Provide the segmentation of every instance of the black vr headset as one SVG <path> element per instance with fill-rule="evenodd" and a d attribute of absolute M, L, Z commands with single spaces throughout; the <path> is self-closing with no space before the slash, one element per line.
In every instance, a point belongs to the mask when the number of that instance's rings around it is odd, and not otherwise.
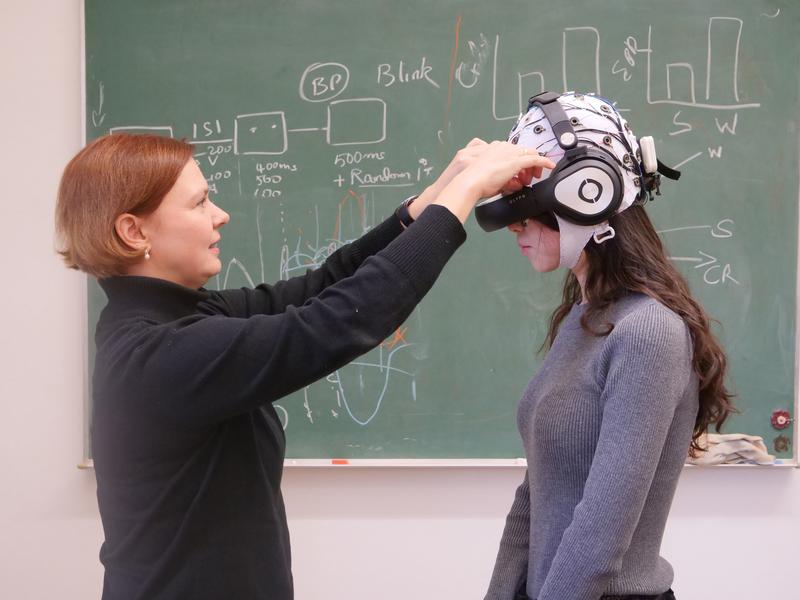
<path fill-rule="evenodd" d="M 476 220 L 483 230 L 490 232 L 534 217 L 552 228 L 557 228 L 553 214 L 577 225 L 596 225 L 605 221 L 618 210 L 624 195 L 623 177 L 616 158 L 609 152 L 587 145 L 580 145 L 572 123 L 558 101 L 560 94 L 552 92 L 543 92 L 529 99 L 528 112 L 535 104 L 541 108 L 564 154 L 547 178 L 507 195 L 498 194 L 478 204 L 475 209 Z M 645 162 L 650 170 L 636 160 L 639 172 L 638 178 L 641 189 L 637 201 L 643 202 L 655 192 L 660 195 L 660 173 L 671 179 L 679 179 L 680 173 L 655 160 L 655 147 L 650 147 Z M 628 143 L 618 121 L 621 142 L 627 147 Z M 640 157 L 642 153 L 635 153 L 633 148 L 628 148 L 631 157 Z"/>

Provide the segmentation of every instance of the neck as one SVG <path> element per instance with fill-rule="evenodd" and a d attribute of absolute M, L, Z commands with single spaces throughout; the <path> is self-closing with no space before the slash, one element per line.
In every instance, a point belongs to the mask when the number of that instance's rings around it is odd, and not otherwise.
<path fill-rule="evenodd" d="M 581 303 L 587 303 L 588 301 L 586 294 L 585 284 L 588 267 L 588 263 L 585 252 L 582 252 L 578 261 L 571 269 L 579 284 L 581 289 Z"/>
<path fill-rule="evenodd" d="M 197 281 L 191 281 L 185 280 L 168 271 L 163 269 L 153 260 L 147 260 L 141 259 L 140 261 L 132 265 L 126 270 L 125 274 L 130 275 L 147 277 L 165 280 L 192 289 L 199 289 L 205 284 L 207 280 Z"/>

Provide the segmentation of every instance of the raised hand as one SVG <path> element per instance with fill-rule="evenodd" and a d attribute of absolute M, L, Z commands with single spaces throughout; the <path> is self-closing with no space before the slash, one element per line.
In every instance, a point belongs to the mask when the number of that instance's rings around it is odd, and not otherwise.
<path fill-rule="evenodd" d="M 447 185 L 460 173 L 469 166 L 489 148 L 489 144 L 478 138 L 474 138 L 456 153 L 447 167 L 440 175 L 434 183 L 427 187 L 411 205 L 408 210 L 412 218 L 416 218 L 430 203 L 434 202 Z"/>
<path fill-rule="evenodd" d="M 532 176 L 540 177 L 543 168 L 553 169 L 556 165 L 550 159 L 540 156 L 534 151 L 507 142 L 495 141 L 480 149 L 479 153 L 449 182 L 433 203 L 445 206 L 459 218 L 463 224 L 476 203 L 483 198 L 489 197 L 499 192 L 515 178 L 520 182 L 525 181 L 530 182 Z"/>

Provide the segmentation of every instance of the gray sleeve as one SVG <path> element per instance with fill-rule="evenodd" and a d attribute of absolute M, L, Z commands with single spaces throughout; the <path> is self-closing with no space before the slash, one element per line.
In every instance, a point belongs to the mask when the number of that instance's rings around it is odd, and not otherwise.
<path fill-rule="evenodd" d="M 514 501 L 507 517 L 488 591 L 484 600 L 513 600 L 526 581 L 529 556 L 530 514 L 530 496 L 527 469 L 525 476 L 516 491 Z"/>
<path fill-rule="evenodd" d="M 621 320 L 609 336 L 607 344 L 607 369 L 601 395 L 603 410 L 599 437 L 582 498 L 574 511 L 571 523 L 565 531 L 538 596 L 538 600 L 583 600 L 601 598 L 610 579 L 617 574 L 636 528 L 662 453 L 679 453 L 685 456 L 689 446 L 664 448 L 677 406 L 684 396 L 692 371 L 692 347 L 688 331 L 682 319 L 659 304 L 653 304 Z"/>

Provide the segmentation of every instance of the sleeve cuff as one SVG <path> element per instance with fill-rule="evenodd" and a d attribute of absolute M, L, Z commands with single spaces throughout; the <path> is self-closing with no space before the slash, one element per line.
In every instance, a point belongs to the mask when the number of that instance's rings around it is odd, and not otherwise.
<path fill-rule="evenodd" d="M 352 246 L 359 261 L 360 262 L 382 250 L 404 230 L 397 216 L 393 214 L 392 215 L 353 242 Z"/>
<path fill-rule="evenodd" d="M 384 249 L 380 254 L 395 263 L 414 284 L 421 296 L 432 286 L 444 265 L 466 239 L 466 231 L 458 219 L 447 208 L 437 205 L 431 205 L 426 208 L 414 223 Z"/>

